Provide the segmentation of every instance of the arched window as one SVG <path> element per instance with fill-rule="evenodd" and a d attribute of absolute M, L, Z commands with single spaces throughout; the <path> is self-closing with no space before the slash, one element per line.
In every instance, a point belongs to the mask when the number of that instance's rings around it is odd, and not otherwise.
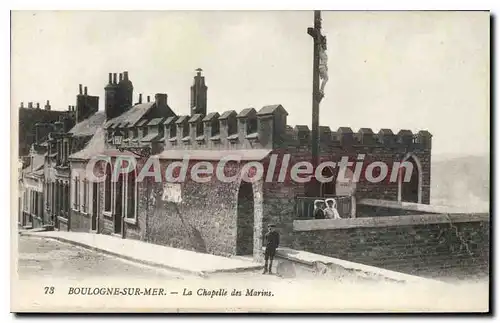
<path fill-rule="evenodd" d="M 322 171 L 322 177 L 325 178 L 332 179 L 327 182 L 321 183 L 321 189 L 320 196 L 324 197 L 327 196 L 334 196 L 335 194 L 336 177 L 332 168 L 330 167 L 324 167 Z"/>
<path fill-rule="evenodd" d="M 105 175 L 106 173 L 105 184 L 105 204 L 104 211 L 107 212 L 111 212 L 111 178 L 112 176 L 111 163 L 107 163 L 106 166 L 106 170 Z"/>

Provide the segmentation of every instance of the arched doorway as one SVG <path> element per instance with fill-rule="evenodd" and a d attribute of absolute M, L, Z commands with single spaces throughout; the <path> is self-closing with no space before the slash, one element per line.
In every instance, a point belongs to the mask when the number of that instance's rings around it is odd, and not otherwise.
<path fill-rule="evenodd" d="M 238 190 L 237 209 L 237 221 L 236 255 L 253 255 L 254 225 L 254 197 L 252 184 L 244 181 L 242 181 Z"/>
<path fill-rule="evenodd" d="M 421 166 L 419 160 L 413 155 L 409 155 L 404 158 L 399 170 L 398 183 L 398 200 L 402 202 L 421 203 L 421 199 L 422 173 Z"/>
<path fill-rule="evenodd" d="M 336 192 L 336 175 L 332 167 L 324 167 L 322 171 L 322 175 L 324 179 L 329 179 L 328 182 L 324 182 L 320 184 L 320 196 L 324 197 L 329 196 L 335 196 Z"/>

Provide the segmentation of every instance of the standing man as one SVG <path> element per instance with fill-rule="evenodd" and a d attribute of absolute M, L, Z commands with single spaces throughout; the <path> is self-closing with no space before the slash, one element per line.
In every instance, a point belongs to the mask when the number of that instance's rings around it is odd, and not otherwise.
<path fill-rule="evenodd" d="M 263 273 L 264 274 L 268 273 L 270 274 L 272 273 L 271 269 L 276 250 L 277 249 L 279 245 L 280 237 L 279 233 L 275 230 L 275 225 L 271 223 L 268 227 L 268 232 L 265 237 L 266 238 L 265 261 L 265 267 Z M 268 259 L 269 261 L 269 268 L 268 265 Z"/>

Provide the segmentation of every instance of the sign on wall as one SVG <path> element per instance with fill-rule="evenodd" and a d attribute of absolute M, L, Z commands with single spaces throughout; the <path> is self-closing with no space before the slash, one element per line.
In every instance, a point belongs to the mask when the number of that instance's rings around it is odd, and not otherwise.
<path fill-rule="evenodd" d="M 336 185 L 336 191 L 335 191 L 337 196 L 349 196 L 354 194 L 356 190 L 356 181 L 355 181 L 353 172 L 348 168 L 347 168 L 345 172 L 345 175 L 343 180 L 337 180 Z"/>
<path fill-rule="evenodd" d="M 163 189 L 162 201 L 166 201 L 171 202 L 178 203 L 182 202 L 181 191 L 181 184 L 173 183 L 165 183 Z"/>

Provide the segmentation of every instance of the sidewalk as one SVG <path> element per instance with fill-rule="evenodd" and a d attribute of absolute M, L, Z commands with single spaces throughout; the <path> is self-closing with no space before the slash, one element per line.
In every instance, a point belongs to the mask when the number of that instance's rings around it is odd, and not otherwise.
<path fill-rule="evenodd" d="M 264 266 L 252 261 L 239 258 L 235 259 L 219 256 L 163 246 L 136 240 L 124 239 L 102 234 L 96 234 L 76 232 L 50 231 L 41 232 L 25 231 L 20 233 L 21 235 L 48 238 L 68 243 L 108 254 L 124 259 L 155 267 L 202 276 L 213 273 L 228 272 L 236 272 L 261 269 Z"/>

